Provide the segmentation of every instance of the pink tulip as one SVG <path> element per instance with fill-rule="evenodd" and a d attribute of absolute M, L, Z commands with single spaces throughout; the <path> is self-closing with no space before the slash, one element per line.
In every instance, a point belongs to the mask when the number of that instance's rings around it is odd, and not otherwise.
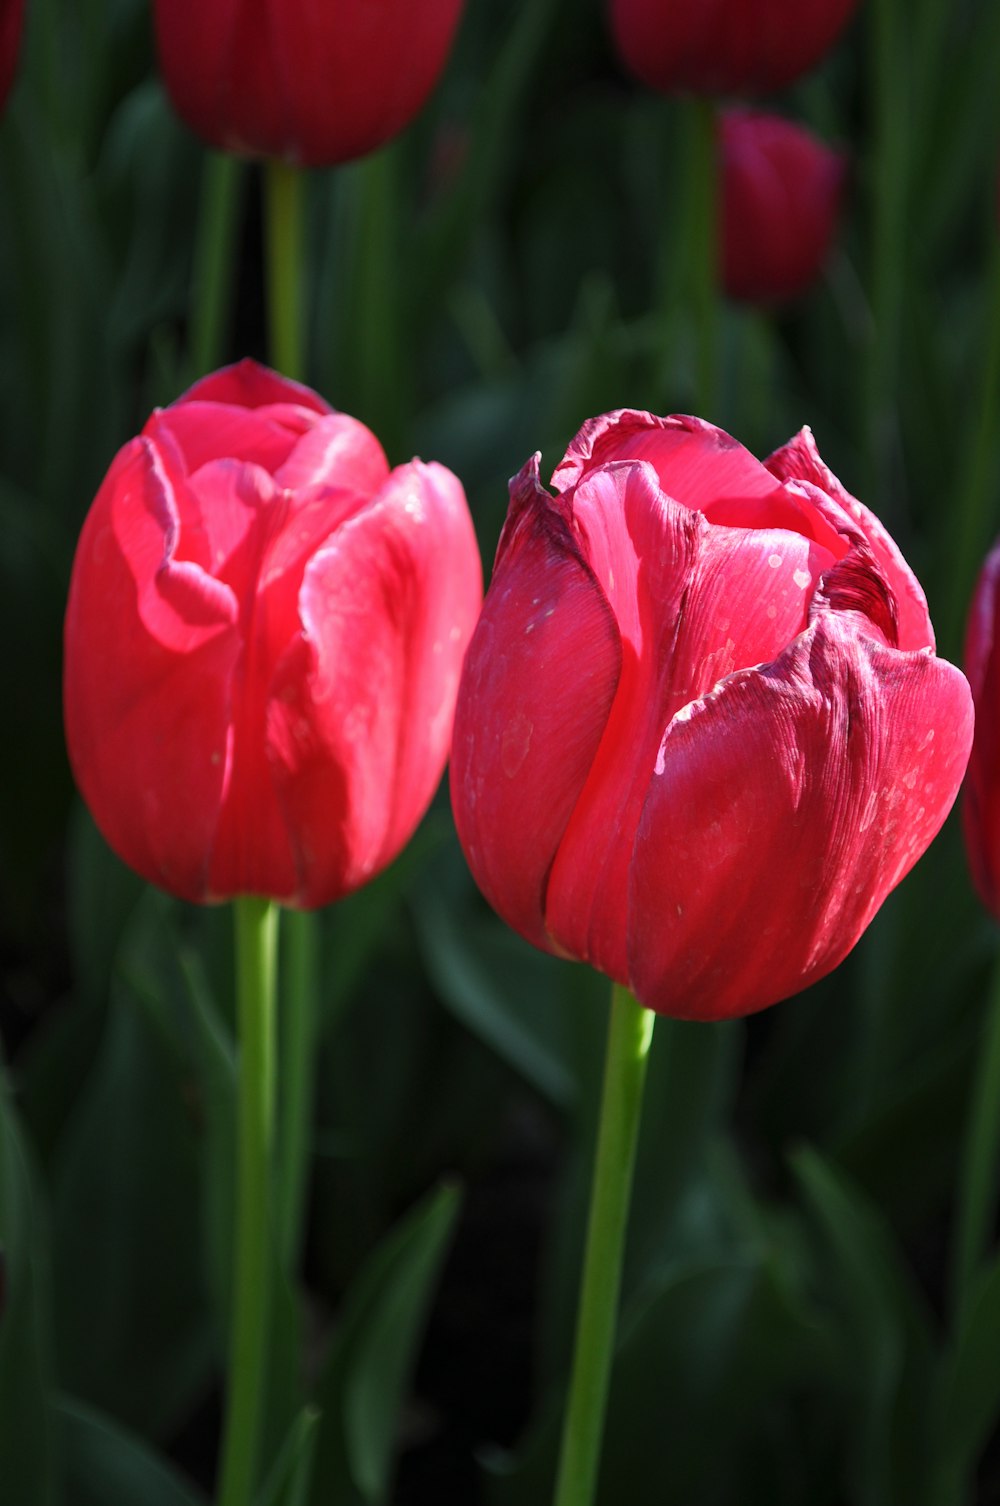
<path fill-rule="evenodd" d="M 807 289 L 817 279 L 832 243 L 846 180 L 846 157 L 827 146 L 806 129 L 780 117 L 740 108 L 722 112 L 719 131 L 723 287 L 730 297 L 767 303 L 791 298 Z"/>
<path fill-rule="evenodd" d="M 308 909 L 354 890 L 387 864 L 408 840 L 434 792 L 447 757 L 460 665 L 481 602 L 481 573 L 474 533 L 459 481 L 442 466 L 415 461 L 391 471 L 378 441 L 361 423 L 333 411 L 314 393 L 248 361 L 206 377 L 167 409 L 155 411 L 142 432 L 119 452 L 88 514 L 74 561 L 65 628 L 64 706 L 68 747 L 78 785 L 112 849 L 143 876 L 184 899 L 205 902 L 254 893 Z"/>
<path fill-rule="evenodd" d="M 361 157 L 398 134 L 422 108 L 445 66 L 464 0 L 301 0 L 153 0 L 160 63 L 170 97 L 179 115 L 206 141 L 223 150 L 287 158 L 303 165 L 331 165 Z"/>
<path fill-rule="evenodd" d="M 610 15 L 615 40 L 626 64 L 638 78 L 656 91 L 711 94 L 772 92 L 783 88 L 815 65 L 832 46 L 858 6 L 858 0 L 698 0 L 611 0 Z"/>
<path fill-rule="evenodd" d="M 5 103 L 13 82 L 17 66 L 24 16 L 25 0 L 0 0 L 0 107 Z"/>
<path fill-rule="evenodd" d="M 462 672 L 452 754 L 452 799 L 461 843 L 482 892 L 511 926 L 542 949 L 585 961 L 631 989 L 642 1003 L 667 1015 L 705 1019 L 747 1014 L 792 994 L 835 968 L 937 832 L 954 800 L 972 743 L 972 699 L 962 673 L 937 657 L 923 592 L 890 536 L 824 466 L 807 429 L 762 464 L 725 433 L 697 419 L 621 411 L 587 423 L 553 476 L 554 496 L 539 485 L 537 456 L 516 476 L 490 588 Z"/>
<path fill-rule="evenodd" d="M 1000 541 L 986 559 L 976 585 L 967 625 L 965 647 L 965 665 L 976 708 L 975 737 L 964 791 L 962 816 L 967 854 L 976 887 L 986 907 L 1000 918 L 1000 640 L 998 636 L 1000 597 Z"/>

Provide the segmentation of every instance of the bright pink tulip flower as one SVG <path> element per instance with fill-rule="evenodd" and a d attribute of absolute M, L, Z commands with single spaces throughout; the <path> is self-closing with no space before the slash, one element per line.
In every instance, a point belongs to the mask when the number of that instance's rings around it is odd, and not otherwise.
<path fill-rule="evenodd" d="M 728 296 L 751 301 L 773 302 L 791 298 L 806 290 L 818 277 L 833 240 L 848 170 L 845 155 L 825 145 L 807 129 L 780 117 L 746 109 L 724 110 L 719 120 L 719 154 L 721 174 L 722 281 Z"/>
<path fill-rule="evenodd" d="M 13 82 L 17 65 L 23 26 L 25 4 L 23 0 L 0 0 L 0 108 L 5 103 Z"/>
<path fill-rule="evenodd" d="M 610 0 L 611 27 L 622 58 L 640 80 L 656 91 L 710 94 L 771 92 L 783 88 L 815 65 L 832 46 L 859 4 L 856 0 L 700 0 Z"/>
<path fill-rule="evenodd" d="M 622 411 L 586 423 L 553 475 L 554 497 L 539 484 L 537 455 L 516 478 L 491 584 L 465 663 L 456 714 L 451 773 L 453 808 L 466 859 L 486 897 L 512 927 L 541 949 L 590 962 L 660 1013 L 701 1020 L 747 1014 L 789 996 L 836 967 L 939 829 L 957 794 L 972 739 L 972 700 L 964 675 L 938 657 L 922 590 L 884 527 L 828 472 L 807 429 L 762 464 L 725 433 L 698 419 Z"/>
<path fill-rule="evenodd" d="M 329 408 L 314 392 L 247 361 L 207 377 L 149 422 L 118 454 L 85 521 L 74 562 L 65 628 L 64 707 L 69 754 L 79 787 L 109 845 L 143 877 L 185 899 L 202 902 L 255 893 L 308 909 L 335 900 L 369 879 L 400 851 L 427 807 L 444 768 L 462 659 L 483 594 L 478 551 L 462 488 L 449 470 L 415 460 L 391 471 L 378 441 L 362 424 Z"/>
<path fill-rule="evenodd" d="M 332 165 L 361 157 L 399 133 L 421 109 L 444 69 L 464 0 L 282 0 L 155 0 L 154 13 L 160 63 L 171 100 L 182 119 L 207 142 L 222 150 L 279 157 L 310 166 Z"/>
<path fill-rule="evenodd" d="M 1000 919 L 1000 630 L 1000 540 L 985 561 L 975 589 L 967 623 L 965 646 L 965 668 L 971 685 L 976 709 L 975 737 L 964 790 L 962 814 L 966 848 L 975 885 L 986 907 Z"/>

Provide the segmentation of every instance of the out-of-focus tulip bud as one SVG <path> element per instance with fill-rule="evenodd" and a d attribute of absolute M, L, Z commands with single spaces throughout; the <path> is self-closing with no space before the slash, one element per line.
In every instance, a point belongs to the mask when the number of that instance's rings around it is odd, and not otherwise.
<path fill-rule="evenodd" d="M 554 497 L 539 484 L 537 455 L 516 478 L 491 584 L 462 672 L 452 752 L 451 793 L 461 844 L 483 893 L 511 926 L 540 948 L 588 962 L 632 990 L 641 1003 L 671 1016 L 707 1019 L 747 1014 L 793 994 L 837 965 L 936 834 L 957 794 L 972 740 L 972 701 L 964 675 L 937 657 L 923 592 L 886 530 L 826 469 L 806 429 L 762 464 L 725 433 L 697 419 L 621 411 L 587 423 L 554 473 Z"/>
<path fill-rule="evenodd" d="M 985 561 L 975 589 L 967 623 L 965 646 L 965 667 L 973 693 L 976 712 L 975 737 L 963 794 L 962 813 L 966 848 L 975 885 L 986 907 L 1000 919 L 1000 540 Z"/>
<path fill-rule="evenodd" d="M 24 15 L 25 0 L 0 0 L 0 108 L 5 103 L 13 82 L 17 66 Z"/>
<path fill-rule="evenodd" d="M 767 303 L 791 298 L 805 290 L 818 277 L 835 232 L 846 178 L 846 156 L 827 146 L 806 129 L 781 117 L 745 109 L 732 109 L 721 113 L 719 135 L 723 286 L 730 297 Z"/>
<path fill-rule="evenodd" d="M 628 67 L 641 81 L 657 91 L 708 94 L 771 92 L 783 88 L 817 63 L 830 48 L 858 6 L 858 0 L 744 0 L 698 0 L 694 3 L 678 3 L 674 0 L 610 0 L 611 23 L 617 46 Z"/>
<path fill-rule="evenodd" d="M 361 157 L 399 133 L 421 109 L 443 70 L 464 0 L 339 0 L 336 4 L 297 0 L 154 0 L 155 23 L 161 67 L 171 99 L 180 116 L 208 143 L 223 150 L 284 158 L 303 165 L 332 165 Z"/>
<path fill-rule="evenodd" d="M 109 845 L 142 876 L 185 899 L 204 902 L 253 893 L 310 909 L 348 893 L 385 866 L 408 840 L 433 794 L 447 756 L 460 667 L 482 597 L 481 572 L 475 537 L 460 483 L 446 468 L 415 461 L 391 471 L 378 441 L 361 423 L 331 410 L 316 394 L 248 361 L 206 377 L 170 407 L 153 413 L 142 433 L 119 452 L 85 521 L 73 568 L 65 628 L 64 706 L 69 753 L 78 785 Z"/>

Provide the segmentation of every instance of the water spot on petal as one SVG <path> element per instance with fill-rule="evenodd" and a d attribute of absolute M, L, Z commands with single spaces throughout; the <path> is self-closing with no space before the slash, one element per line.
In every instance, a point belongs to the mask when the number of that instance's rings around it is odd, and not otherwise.
<path fill-rule="evenodd" d="M 803 590 L 811 583 L 811 576 L 808 571 L 800 569 L 793 572 L 793 579 L 796 585 Z"/>
<path fill-rule="evenodd" d="M 778 568 L 782 563 L 782 557 L 778 554 L 771 554 L 768 558 L 768 565 L 772 568 Z"/>
<path fill-rule="evenodd" d="M 508 724 L 504 733 L 501 751 L 501 765 L 506 778 L 514 778 L 525 761 L 530 747 L 533 731 L 533 724 L 522 712 L 518 712 Z"/>

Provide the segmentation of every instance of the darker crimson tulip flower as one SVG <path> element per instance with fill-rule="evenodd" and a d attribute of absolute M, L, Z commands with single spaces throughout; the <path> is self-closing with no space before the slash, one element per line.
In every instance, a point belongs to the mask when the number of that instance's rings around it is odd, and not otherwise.
<path fill-rule="evenodd" d="M 332 165 L 361 157 L 399 133 L 421 109 L 443 70 L 464 0 L 320 0 L 155 0 L 154 12 L 160 64 L 172 102 L 182 119 L 209 144 L 224 150 L 279 157 L 308 166 Z"/>
<path fill-rule="evenodd" d="M 836 966 L 938 831 L 958 791 L 972 739 L 972 700 L 964 675 L 938 657 L 922 590 L 885 529 L 825 468 L 807 429 L 762 464 L 725 433 L 697 419 L 622 411 L 587 423 L 554 473 L 555 496 L 539 485 L 537 455 L 515 479 L 492 581 L 462 672 L 452 751 L 452 800 L 465 857 L 486 897 L 512 927 L 540 948 L 592 963 L 655 1011 L 707 1020 L 749 1013 L 789 996 Z"/>
<path fill-rule="evenodd" d="M 719 124 L 719 150 L 721 178 L 722 283 L 730 297 L 768 303 L 795 297 L 817 279 L 829 250 L 837 224 L 847 172 L 846 156 L 824 144 L 808 130 L 780 117 L 746 109 L 732 109 L 722 113 Z"/>
<path fill-rule="evenodd" d="M 0 107 L 5 103 L 13 82 L 17 66 L 24 16 L 24 0 L 0 0 Z"/>
<path fill-rule="evenodd" d="M 391 860 L 409 838 L 435 790 L 446 761 L 461 661 L 481 603 L 481 569 L 462 486 L 443 466 L 415 461 L 391 471 L 376 437 L 353 418 L 334 412 L 314 393 L 248 361 L 207 377 L 148 423 L 117 455 L 84 524 L 73 568 L 65 630 L 64 700 L 67 740 L 75 777 L 95 819 L 112 848 L 144 877 L 189 901 L 213 901 L 251 893 L 309 909 L 356 889 Z"/>
<path fill-rule="evenodd" d="M 613 35 L 625 63 L 640 80 L 657 91 L 708 94 L 772 92 L 783 88 L 818 62 L 834 43 L 859 4 L 854 0 L 724 0 L 611 0 L 610 12 Z"/>
<path fill-rule="evenodd" d="M 1000 540 L 985 561 L 975 589 L 967 623 L 965 647 L 965 665 L 976 708 L 975 736 L 963 797 L 963 824 L 967 854 L 976 887 L 986 907 L 1000 919 L 1000 632 Z"/>

